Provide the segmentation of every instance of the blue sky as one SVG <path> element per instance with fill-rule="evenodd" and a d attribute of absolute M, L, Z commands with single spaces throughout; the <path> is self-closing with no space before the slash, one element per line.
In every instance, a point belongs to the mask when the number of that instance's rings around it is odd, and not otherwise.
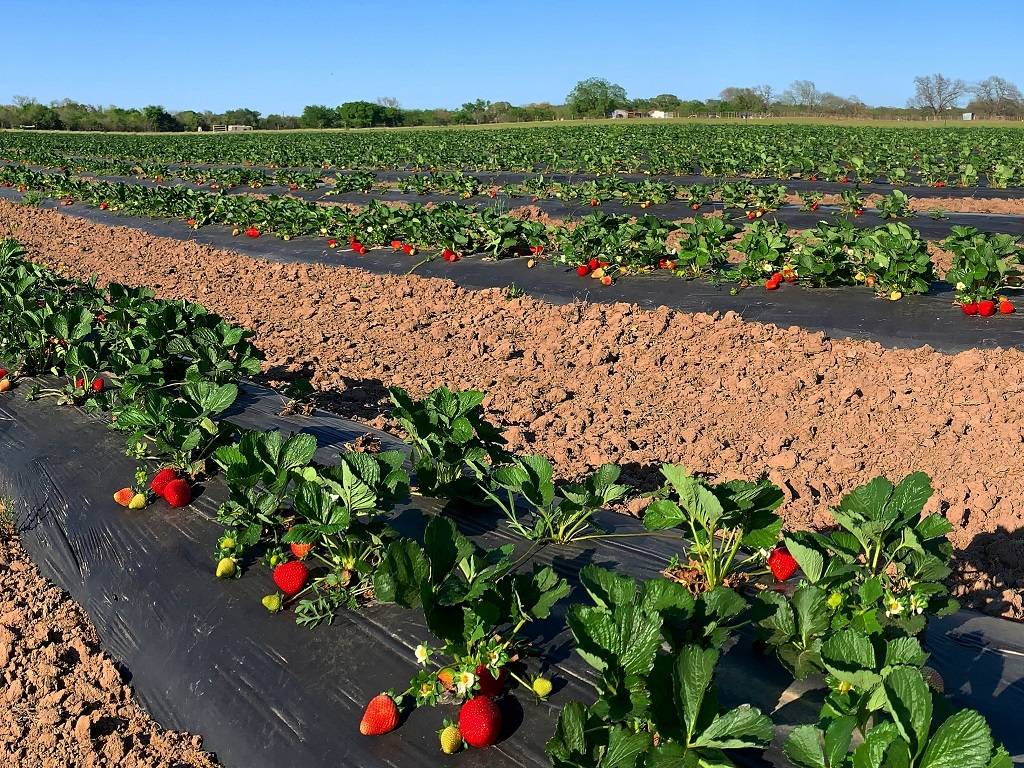
<path fill-rule="evenodd" d="M 1024 60 L 1013 37 L 1024 29 L 1024 3 L 1017 0 L 950 1 L 735 0 L 731 3 L 717 1 L 495 0 L 249 0 L 240 3 L 229 0 L 0 0 L 0 18 L 6 31 L 0 74 L 0 103 L 22 94 L 44 102 L 65 97 L 88 103 L 220 110 L 245 106 L 269 113 L 298 114 L 304 105 L 394 96 L 406 107 L 457 106 L 472 99 L 561 102 L 577 80 L 596 74 L 623 85 L 631 98 L 666 93 L 702 99 L 715 96 L 725 86 L 770 83 L 779 91 L 800 77 L 843 96 L 856 95 L 868 103 L 902 105 L 911 94 L 913 76 L 937 71 L 971 81 L 996 73 L 1024 86 Z"/>

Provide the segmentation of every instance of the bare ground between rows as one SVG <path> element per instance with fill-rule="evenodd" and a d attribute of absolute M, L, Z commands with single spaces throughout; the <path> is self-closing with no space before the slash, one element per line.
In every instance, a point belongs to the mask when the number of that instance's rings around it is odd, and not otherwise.
<path fill-rule="evenodd" d="M 200 737 L 161 729 L 135 702 L 123 672 L 101 647 L 95 629 L 79 606 L 63 590 L 46 582 L 10 530 L 0 531 L 0 669 L 4 692 L 0 697 L 0 757 L 7 765 L 46 768 L 118 766 L 122 768 L 214 768 L 216 761 L 203 752 Z"/>
<path fill-rule="evenodd" d="M 622 464 L 628 480 L 645 488 L 657 481 L 656 464 L 670 460 L 723 478 L 768 475 L 788 494 L 782 512 L 790 526 L 818 528 L 829 524 L 827 509 L 842 493 L 880 473 L 896 478 L 919 469 L 931 474 L 937 490 L 928 507 L 953 522 L 960 595 L 969 606 L 1014 619 L 1024 619 L 1024 479 L 1017 470 L 1024 433 L 1024 352 L 1000 349 L 941 354 L 929 348 L 889 350 L 874 342 L 829 339 L 820 333 L 742 321 L 735 313 L 691 314 L 628 304 L 551 304 L 525 297 L 509 299 L 503 290 L 467 291 L 446 280 L 375 274 L 345 267 L 266 261 L 226 251 L 3 202 L 0 220 L 26 245 L 32 258 L 69 275 L 153 286 L 159 296 L 194 300 L 255 331 L 258 345 L 267 353 L 266 376 L 273 381 L 307 375 L 322 393 L 322 404 L 375 426 L 386 426 L 386 386 L 400 385 L 419 396 L 439 385 L 486 390 L 488 412 L 505 428 L 513 449 L 550 455 L 563 478 L 610 460 Z"/>

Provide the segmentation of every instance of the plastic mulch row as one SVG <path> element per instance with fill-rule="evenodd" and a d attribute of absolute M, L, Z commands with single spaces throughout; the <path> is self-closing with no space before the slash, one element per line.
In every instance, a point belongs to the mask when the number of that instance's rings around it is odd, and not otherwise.
<path fill-rule="evenodd" d="M 310 630 L 294 625 L 291 615 L 267 615 L 258 598 L 273 588 L 268 572 L 256 566 L 239 581 L 215 580 L 212 556 L 219 530 L 212 517 L 227 491 L 216 477 L 198 491 L 191 507 L 173 511 L 160 502 L 138 513 L 115 506 L 110 497 L 117 478 L 131 478 L 136 464 L 124 455 L 122 438 L 93 417 L 46 402 L 27 402 L 16 393 L 0 400 L 0 495 L 11 500 L 24 546 L 47 578 L 66 589 L 91 617 L 106 648 L 127 670 L 138 700 L 163 726 L 197 732 L 226 766 L 441 765 L 435 730 L 456 710 L 417 710 L 396 732 L 376 739 L 359 736 L 357 726 L 365 701 L 386 688 L 403 690 L 416 667 L 411 650 L 426 637 L 419 614 L 389 606 L 371 606 L 358 614 L 342 612 L 333 625 Z M 963 610 L 930 626 L 926 645 L 957 704 L 981 710 L 1016 759 L 1024 758 L 1024 737 L 1018 722 L 1024 703 L 1024 626 Z M 549 702 L 537 704 L 531 694 L 513 691 L 503 702 L 507 735 L 496 747 L 445 758 L 445 764 L 464 766 L 545 766 L 543 749 L 561 705 L 570 699 L 591 700 L 590 671 L 574 654 L 562 613 L 530 629 L 530 636 L 553 666 L 556 691 Z M 720 663 L 719 688 L 724 706 L 748 702 L 773 715 L 780 739 L 790 725 L 813 720 L 823 692 L 789 687 L 792 679 L 777 663 L 753 652 L 748 635 L 742 634 Z M 281 397 L 248 384 L 228 418 L 241 427 L 309 432 L 318 436 L 320 461 L 331 462 L 344 445 L 369 430 L 334 415 L 280 416 Z M 679 544 L 665 535 L 568 547 L 547 547 L 539 555 L 572 581 L 582 565 L 592 562 L 640 577 L 654 576 Z M 429 514 L 452 514 L 466 534 L 488 546 L 514 541 L 493 514 L 441 508 L 438 502 L 425 500 L 396 511 L 393 525 L 405 535 L 418 536 Z M 623 531 L 636 529 L 636 521 L 608 513 L 601 523 Z M 742 765 L 763 765 L 765 760 L 755 753 L 741 756 Z M 380 433 L 384 447 L 396 447 L 395 439 Z M 777 750 L 768 751 L 769 762 L 781 762 Z"/>

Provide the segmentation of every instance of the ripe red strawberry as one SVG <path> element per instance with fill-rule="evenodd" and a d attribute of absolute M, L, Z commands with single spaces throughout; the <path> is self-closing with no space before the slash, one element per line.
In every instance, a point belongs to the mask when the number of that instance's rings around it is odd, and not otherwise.
<path fill-rule="evenodd" d="M 504 688 L 508 674 L 506 668 L 501 668 L 496 679 L 487 666 L 481 664 L 477 666 L 475 673 L 478 679 L 479 687 L 478 689 L 479 695 L 493 698 L 498 696 Z"/>
<path fill-rule="evenodd" d="M 168 482 L 164 487 L 162 496 L 172 508 L 178 508 L 183 507 L 189 504 L 191 500 L 191 489 L 187 481 L 180 479 L 175 479 Z"/>
<path fill-rule="evenodd" d="M 104 379 L 98 377 L 93 380 L 91 387 L 94 392 L 99 393 L 103 391 L 105 386 Z"/>
<path fill-rule="evenodd" d="M 178 478 L 177 473 L 173 468 L 168 467 L 160 470 L 153 477 L 150 484 L 150 489 L 157 495 L 162 496 L 167 485 Z"/>
<path fill-rule="evenodd" d="M 810 210 L 813 211 L 817 211 L 819 207 L 819 203 L 815 202 L 810 206 Z"/>
<path fill-rule="evenodd" d="M 857 217 L 862 216 L 864 212 L 862 208 L 858 208 L 854 211 L 854 215 Z"/>
<path fill-rule="evenodd" d="M 698 203 L 694 203 L 690 205 L 691 209 L 695 211 L 699 210 L 700 206 L 700 204 Z"/>
<path fill-rule="evenodd" d="M 390 244 L 393 249 L 400 250 L 404 247 L 402 241 L 398 240 L 393 240 Z"/>
<path fill-rule="evenodd" d="M 796 561 L 785 547 L 779 546 L 772 551 L 768 558 L 768 565 L 773 575 L 777 581 L 785 581 L 792 577 L 794 573 L 798 570 L 798 565 Z"/>
<path fill-rule="evenodd" d="M 367 252 L 367 248 L 361 244 L 357 244 L 359 246 L 353 249 L 358 255 L 365 255 Z"/>
<path fill-rule="evenodd" d="M 337 240 L 332 238 L 327 240 L 327 246 L 332 249 L 337 247 Z"/>
<path fill-rule="evenodd" d="M 533 255 L 538 256 L 542 254 L 544 250 L 544 246 L 540 245 L 535 246 L 530 246 L 530 251 Z"/>
<path fill-rule="evenodd" d="M 577 274 L 581 277 L 586 277 L 591 272 L 590 268 L 586 265 L 581 265 L 576 270 Z"/>
<path fill-rule="evenodd" d="M 6 378 L 8 373 L 7 369 L 1 368 L 0 369 L 0 379 Z"/>
<path fill-rule="evenodd" d="M 297 559 L 301 560 L 305 558 L 313 548 L 313 544 L 309 543 L 300 543 L 294 542 L 290 544 L 290 549 L 292 553 Z"/>
<path fill-rule="evenodd" d="M 251 238 L 256 238 L 260 237 L 260 230 L 254 226 L 249 226 L 245 231 L 245 235 Z"/>
<path fill-rule="evenodd" d="M 402 251 L 407 255 L 413 255 L 415 250 L 414 246 L 410 244 L 403 244 L 402 247 Z"/>
<path fill-rule="evenodd" d="M 961 304 L 961 307 L 963 314 L 970 316 L 976 315 L 978 311 L 978 307 L 976 302 L 969 302 Z"/>
<path fill-rule="evenodd" d="M 591 258 L 587 264 L 588 268 L 592 271 L 597 269 L 602 266 L 597 258 Z"/>
<path fill-rule="evenodd" d="M 99 205 L 99 209 L 102 210 L 106 210 L 109 208 L 109 204 L 106 202 L 101 202 Z"/>
<path fill-rule="evenodd" d="M 472 747 L 482 748 L 494 745 L 499 739 L 501 735 L 502 721 L 501 711 L 493 700 L 485 696 L 476 696 L 463 704 L 459 713 L 459 729 L 465 741 Z"/>
<path fill-rule="evenodd" d="M 400 719 L 397 705 L 395 701 L 390 695 L 383 693 L 376 696 L 368 703 L 360 723 L 359 730 L 362 735 L 370 736 L 383 735 L 395 729 Z"/>
<path fill-rule="evenodd" d="M 442 252 L 442 258 L 447 262 L 454 262 L 459 261 L 461 257 L 455 252 L 448 248 L 445 248 Z"/>
<path fill-rule="evenodd" d="M 592 207 L 596 207 L 599 203 L 599 201 L 595 198 L 590 200 L 590 204 Z"/>
<path fill-rule="evenodd" d="M 998 309 L 1001 314 L 1011 314 L 1015 312 L 1015 308 L 1012 302 L 1006 299 L 1000 301 Z M 0 378 L 2 378 L 2 374 L 0 374 Z"/>
<path fill-rule="evenodd" d="M 983 317 L 991 317 L 995 312 L 995 302 L 991 300 L 982 300 L 977 303 L 978 314 Z"/>
<path fill-rule="evenodd" d="M 83 377 L 77 377 L 75 381 L 75 389 L 85 389 L 85 381 Z"/>
<path fill-rule="evenodd" d="M 771 277 L 766 280 L 765 285 L 766 290 L 776 290 L 779 286 L 783 278 L 781 272 L 775 272 Z"/>
<path fill-rule="evenodd" d="M 308 579 L 309 572 L 307 566 L 300 561 L 296 560 L 280 564 L 274 570 L 272 575 L 275 583 L 282 592 L 288 597 L 292 597 L 302 591 Z"/>
<path fill-rule="evenodd" d="M 746 215 L 746 217 L 749 221 L 753 221 L 756 217 L 756 213 L 753 211 L 748 211 Z"/>

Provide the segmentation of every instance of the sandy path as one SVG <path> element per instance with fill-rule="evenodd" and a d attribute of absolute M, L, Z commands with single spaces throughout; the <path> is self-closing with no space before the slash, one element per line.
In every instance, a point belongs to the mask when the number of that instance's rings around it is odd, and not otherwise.
<path fill-rule="evenodd" d="M 546 453 L 566 478 L 607 460 L 621 463 L 632 482 L 651 483 L 656 462 L 672 461 L 727 478 L 768 474 L 788 492 L 783 514 L 793 526 L 821 526 L 828 522 L 827 506 L 843 492 L 883 472 L 894 479 L 917 469 L 929 472 L 938 491 L 930 507 L 945 514 L 956 528 L 951 537 L 961 557 L 968 604 L 1024 619 L 1020 588 L 1024 583 L 1024 479 L 1017 470 L 1024 434 L 1024 354 L 1015 350 L 971 351 L 949 356 L 929 349 L 888 350 L 873 342 L 829 340 L 820 334 L 742 321 L 738 316 L 649 311 L 625 304 L 553 306 L 527 298 L 509 300 L 499 290 L 468 292 L 445 280 L 373 275 L 359 270 L 263 262 L 229 252 L 91 223 L 57 213 L 0 202 L 0 229 L 12 227 L 33 258 L 70 274 L 154 286 L 159 296 L 189 298 L 257 331 L 257 342 L 267 354 L 270 378 L 305 371 L 342 411 L 380 424 L 385 385 L 398 384 L 419 395 L 439 385 L 487 390 L 489 412 L 506 427 L 513 449 Z"/>

